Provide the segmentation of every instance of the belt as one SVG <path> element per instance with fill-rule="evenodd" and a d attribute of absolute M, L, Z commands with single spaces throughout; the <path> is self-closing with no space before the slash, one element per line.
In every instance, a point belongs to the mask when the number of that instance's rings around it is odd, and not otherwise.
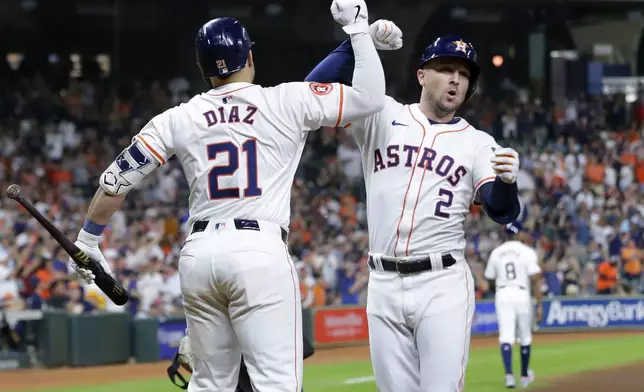
<path fill-rule="evenodd" d="M 259 231 L 260 229 L 259 223 L 257 220 L 241 219 L 234 219 L 235 228 L 238 230 L 248 230 Z M 205 231 L 210 221 L 206 220 L 198 221 L 193 223 L 191 234 Z M 286 230 L 280 227 L 282 241 L 286 243 L 288 239 L 288 234 Z"/>
<path fill-rule="evenodd" d="M 501 285 L 503 286 L 498 286 L 498 289 L 502 289 L 508 287 L 513 287 L 517 288 L 521 290 L 525 290 L 526 288 L 523 286 L 511 286 Z"/>
<path fill-rule="evenodd" d="M 418 273 L 433 270 L 431 260 L 428 256 L 427 258 L 418 260 L 400 262 L 402 261 L 385 260 L 381 258 L 382 267 L 384 271 L 392 272 L 396 272 L 403 275 L 415 274 Z M 442 255 L 442 264 L 443 268 L 447 268 L 456 264 L 456 259 L 450 254 Z M 375 269 L 375 265 L 371 256 L 369 256 L 368 264 L 371 269 Z"/>

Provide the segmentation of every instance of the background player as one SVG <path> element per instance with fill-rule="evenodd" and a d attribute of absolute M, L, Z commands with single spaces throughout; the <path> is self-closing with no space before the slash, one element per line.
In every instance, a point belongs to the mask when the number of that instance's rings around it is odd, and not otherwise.
<path fill-rule="evenodd" d="M 367 307 L 371 356 L 378 389 L 382 392 L 415 391 L 454 392 L 463 390 L 469 350 L 471 325 L 474 308 L 474 286 L 470 270 L 464 258 L 465 243 L 463 222 L 472 202 L 481 203 L 490 218 L 501 224 L 511 223 L 517 217 L 520 209 L 516 179 L 519 166 L 518 154 L 512 149 L 500 147 L 490 135 L 475 129 L 464 119 L 455 116 L 456 110 L 473 94 L 480 71 L 476 61 L 476 51 L 472 43 L 460 37 L 448 36 L 435 39 L 423 52 L 416 76 L 421 89 L 419 104 L 403 105 L 388 96 L 384 110 L 360 121 L 343 122 L 353 135 L 360 149 L 367 192 L 367 206 L 370 254 L 368 263 L 372 271 L 369 277 Z M 320 63 L 306 78 L 313 82 L 345 80 L 344 69 L 350 69 L 354 54 L 346 41 Z M 391 43 L 400 38 L 396 33 L 384 34 Z"/>
<path fill-rule="evenodd" d="M 179 261 L 181 287 L 194 366 L 188 391 L 235 391 L 242 353 L 255 391 L 299 391 L 302 381 L 302 345 L 301 306 L 296 273 L 285 244 L 289 224 L 291 187 L 308 131 L 362 118 L 382 109 L 385 95 L 384 73 L 369 32 L 367 8 L 363 0 L 335 0 L 330 7 L 333 16 L 347 34 L 357 55 L 352 88 L 338 84 L 288 83 L 270 88 L 254 85 L 255 63 L 250 47 L 252 43 L 244 26 L 233 18 L 219 18 L 206 23 L 198 32 L 196 41 L 197 59 L 202 75 L 213 89 L 153 118 L 100 177 L 100 187 L 89 208 L 86 222 L 78 237 L 77 246 L 110 270 L 97 244 L 103 229 L 125 198 L 129 190 L 175 154 L 178 158 L 190 185 L 190 217 L 188 224 L 192 229 L 182 248 Z M 93 279 L 92 273 L 71 265 L 89 284 Z"/>
<path fill-rule="evenodd" d="M 521 360 L 521 374 L 520 385 L 525 388 L 534 381 L 534 372 L 529 367 L 532 337 L 532 306 L 530 294 L 530 286 L 536 299 L 536 323 L 540 322 L 543 314 L 541 284 L 541 272 L 536 251 L 528 245 L 529 237 L 526 233 L 521 231 L 522 227 L 521 222 L 516 222 L 507 225 L 506 230 L 509 236 L 516 235 L 516 240 L 510 240 L 505 242 L 491 252 L 485 271 L 485 278 L 491 280 L 495 288 L 495 306 L 499 328 L 499 340 L 505 372 L 505 386 L 509 388 L 515 388 L 515 379 L 512 369 L 512 346 L 517 336 L 520 344 Z"/>

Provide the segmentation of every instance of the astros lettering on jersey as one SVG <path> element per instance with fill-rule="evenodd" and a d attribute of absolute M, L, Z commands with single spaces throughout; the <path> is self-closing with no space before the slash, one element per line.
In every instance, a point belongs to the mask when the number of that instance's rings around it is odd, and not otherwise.
<path fill-rule="evenodd" d="M 494 150 L 498 145 L 491 136 L 474 128 L 464 119 L 458 118 L 447 124 L 431 124 L 419 109 L 418 104 L 403 105 L 388 97 L 385 108 L 378 114 L 346 126 L 352 131 L 362 153 L 365 180 L 368 194 L 367 203 L 371 252 L 398 257 L 411 256 L 428 252 L 464 251 L 465 245 L 463 222 L 477 191 L 482 185 L 495 180 L 495 173 L 490 162 Z M 397 204 L 391 204 L 392 193 L 399 195 Z"/>

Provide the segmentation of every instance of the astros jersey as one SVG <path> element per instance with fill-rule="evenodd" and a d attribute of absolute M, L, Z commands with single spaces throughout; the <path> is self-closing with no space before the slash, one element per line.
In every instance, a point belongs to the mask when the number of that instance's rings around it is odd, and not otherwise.
<path fill-rule="evenodd" d="M 353 134 L 362 152 L 364 173 L 367 190 L 367 209 L 371 252 L 398 257 L 422 255 L 431 252 L 463 251 L 465 247 L 463 223 L 478 188 L 485 183 L 494 180 L 495 176 L 490 159 L 497 144 L 491 136 L 475 129 L 463 119 L 457 118 L 449 124 L 431 124 L 420 110 L 418 104 L 403 105 L 388 97 L 384 110 L 363 120 L 346 125 Z"/>
<path fill-rule="evenodd" d="M 509 241 L 502 244 L 491 252 L 484 274 L 485 278 L 491 280 L 495 280 L 496 288 L 505 287 L 518 287 L 526 289 L 530 287 L 530 276 L 541 272 L 538 262 L 538 257 L 536 251 L 530 247 L 518 241 Z"/>
<path fill-rule="evenodd" d="M 287 229 L 289 224 L 291 187 L 296 169 L 301 156 L 308 131 L 324 126 L 337 126 L 342 120 L 344 93 L 342 84 L 300 83 L 283 84 L 268 88 L 246 83 L 232 83 L 196 96 L 186 103 L 168 110 L 154 118 L 135 136 L 162 165 L 175 153 L 180 161 L 190 188 L 190 224 L 196 220 L 242 218 L 271 221 Z"/>

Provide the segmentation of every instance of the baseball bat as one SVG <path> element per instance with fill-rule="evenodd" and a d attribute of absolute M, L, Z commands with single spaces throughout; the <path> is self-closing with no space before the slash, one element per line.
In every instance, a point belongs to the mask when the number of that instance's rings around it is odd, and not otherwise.
<path fill-rule="evenodd" d="M 52 236 L 56 241 L 77 264 L 82 267 L 91 271 L 95 275 L 94 283 L 117 305 L 123 305 L 127 303 L 129 295 L 125 288 L 104 270 L 98 261 L 92 259 L 86 254 L 76 245 L 72 242 L 56 227 L 45 217 L 27 200 L 21 195 L 20 186 L 13 184 L 7 188 L 6 193 L 9 198 L 14 200 L 23 206 Z"/>

